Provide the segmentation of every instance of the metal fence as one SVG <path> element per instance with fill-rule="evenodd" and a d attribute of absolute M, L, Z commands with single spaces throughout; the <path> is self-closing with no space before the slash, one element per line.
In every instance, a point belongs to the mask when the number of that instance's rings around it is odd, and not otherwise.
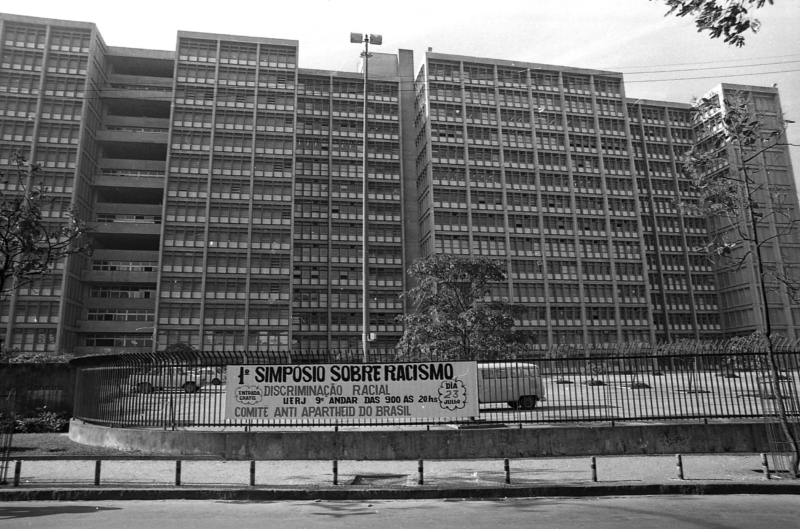
<path fill-rule="evenodd" d="M 7 484 L 8 469 L 10 462 L 10 451 L 12 446 L 14 427 L 16 390 L 12 389 L 9 394 L 0 394 L 0 484 Z"/>
<path fill-rule="evenodd" d="M 772 467 L 776 472 L 790 474 L 794 472 L 791 461 L 794 449 L 784 431 L 784 427 L 791 431 L 795 439 L 800 439 L 800 396 L 797 391 L 800 386 L 792 379 L 788 377 L 781 377 L 780 386 L 781 401 L 788 418 L 787 424 L 781 425 L 778 401 L 774 389 L 774 384 L 770 378 L 761 379 L 759 391 L 762 401 L 764 423 L 765 423 L 772 461 Z"/>
<path fill-rule="evenodd" d="M 431 424 L 444 422 L 519 423 L 559 423 L 694 419 L 747 418 L 761 417 L 772 409 L 771 377 L 767 374 L 765 354 L 751 352 L 688 354 L 586 354 L 586 350 L 560 351 L 531 351 L 527 358 L 504 361 L 507 370 L 489 374 L 479 369 L 483 391 L 493 395 L 511 392 L 518 396 L 497 402 L 480 402 L 480 416 L 460 421 L 444 421 L 436 419 L 376 418 L 229 420 L 225 418 L 226 365 L 261 365 L 299 363 L 359 363 L 359 358 L 343 351 L 285 352 L 213 352 L 170 354 L 165 353 L 83 357 L 72 361 L 78 369 L 74 417 L 100 425 L 166 428 L 189 427 L 242 427 Z M 796 399 L 800 385 L 800 353 L 777 353 L 785 397 Z M 531 391 L 512 387 L 520 382 L 508 373 L 530 371 L 531 364 L 537 366 L 542 386 L 532 400 L 522 401 L 518 399 Z M 370 357 L 376 363 L 398 361 L 393 351 Z M 794 403 L 786 407 L 796 416 L 800 407 Z"/>

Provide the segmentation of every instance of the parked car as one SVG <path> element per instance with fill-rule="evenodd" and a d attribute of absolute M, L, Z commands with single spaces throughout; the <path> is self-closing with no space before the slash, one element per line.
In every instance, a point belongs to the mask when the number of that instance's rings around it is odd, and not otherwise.
<path fill-rule="evenodd" d="M 218 386 L 226 383 L 226 375 L 227 375 L 225 367 L 217 366 L 204 366 L 188 370 L 195 375 L 195 379 L 201 381 L 203 386 L 211 385 Z"/>
<path fill-rule="evenodd" d="M 194 393 L 199 391 L 205 384 L 204 380 L 195 373 L 184 368 L 180 367 L 164 367 L 162 368 L 154 368 L 144 373 L 136 374 L 132 375 L 129 379 L 128 385 L 132 391 L 142 393 L 152 393 L 156 391 L 171 389 L 179 389 L 189 393 Z"/>

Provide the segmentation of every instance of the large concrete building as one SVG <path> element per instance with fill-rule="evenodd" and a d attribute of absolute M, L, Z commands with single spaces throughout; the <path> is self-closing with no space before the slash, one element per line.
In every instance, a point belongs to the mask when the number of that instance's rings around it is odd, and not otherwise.
<path fill-rule="evenodd" d="M 397 296 L 408 286 L 405 271 L 414 259 L 437 253 L 490 256 L 507 262 L 508 282 L 496 285 L 493 295 L 526 305 L 527 313 L 518 323 L 537 344 L 712 339 L 752 332 L 761 320 L 752 270 L 723 268 L 700 251 L 714 226 L 680 213 L 675 201 L 696 199 L 696 192 L 681 171 L 679 156 L 700 139 L 688 104 L 628 99 L 620 73 L 428 53 L 416 76 L 411 51 L 371 58 L 366 121 L 362 74 L 298 68 L 297 41 L 179 32 L 175 52 L 108 47 L 93 24 L 0 14 L 0 171 L 9 175 L 11 153 L 17 150 L 43 166 L 43 180 L 54 200 L 46 215 L 55 222 L 72 203 L 93 226 L 93 255 L 72 257 L 35 285 L 17 291 L 0 305 L 4 344 L 22 350 L 84 354 L 148 351 L 183 341 L 203 350 L 348 349 L 360 347 L 362 327 L 362 226 L 367 221 L 371 347 L 392 348 L 404 330 L 394 319 L 409 310 Z M 775 148 L 762 161 L 772 183 L 798 200 L 788 153 Z M 792 339 L 800 337 L 800 314 L 779 294 L 770 302 L 776 331 Z M 723 85 L 716 92 L 744 90 L 759 108 L 776 115 L 780 109 L 777 88 Z M 800 262 L 798 239 L 782 238 L 778 260 L 788 268 Z M 363 211 L 363 135 L 367 133 L 367 211 Z M 12 178 L 0 183 L 3 194 L 19 191 Z"/>

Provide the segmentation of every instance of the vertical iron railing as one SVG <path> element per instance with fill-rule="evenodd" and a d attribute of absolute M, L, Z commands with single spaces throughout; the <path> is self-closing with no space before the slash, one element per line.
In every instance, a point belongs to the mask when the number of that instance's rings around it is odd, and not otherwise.
<path fill-rule="evenodd" d="M 766 428 L 773 468 L 775 472 L 786 473 L 794 472 L 791 464 L 793 448 L 783 430 L 778 409 L 777 399 L 781 398 L 787 417 L 787 426 L 792 432 L 795 439 L 800 439 L 800 395 L 798 395 L 798 384 L 794 377 L 790 377 L 783 374 L 779 375 L 780 392 L 775 391 L 775 383 L 769 370 L 764 369 L 758 381 L 759 394 L 763 408 L 763 417 Z M 782 397 L 778 397 L 778 392 Z"/>
<path fill-rule="evenodd" d="M 619 355 L 620 350 L 573 348 L 557 351 L 535 351 L 523 358 L 501 361 L 509 370 L 483 375 L 479 383 L 486 394 L 481 396 L 479 421 L 485 423 L 547 423 L 706 419 L 760 418 L 769 410 L 760 390 L 764 353 L 718 353 L 703 351 L 696 354 L 670 354 L 669 349 L 653 354 L 654 348 L 630 348 Z M 235 426 L 247 427 L 418 424 L 446 422 L 438 419 L 358 418 L 305 420 L 300 419 L 230 420 L 224 417 L 227 383 L 225 375 L 227 365 L 309 363 L 361 364 L 360 349 L 331 351 L 251 352 L 205 352 L 166 355 L 162 353 L 79 358 L 73 362 L 77 368 L 77 383 L 74 416 L 79 419 L 108 426 L 135 426 L 167 429 L 192 427 Z M 798 353 L 785 352 L 777 355 L 783 376 L 796 387 L 800 386 L 800 357 Z M 531 390 L 534 383 L 509 376 L 511 372 L 529 372 L 538 369 L 540 390 Z M 372 351 L 373 363 L 398 362 L 398 355 L 393 351 Z M 797 415 L 800 407 L 795 403 L 790 409 Z M 796 390 L 789 397 L 798 399 Z"/>
<path fill-rule="evenodd" d="M 10 452 L 12 447 L 15 422 L 15 410 L 16 390 L 12 389 L 9 394 L 0 395 L 0 484 L 6 484 L 10 459 Z"/>

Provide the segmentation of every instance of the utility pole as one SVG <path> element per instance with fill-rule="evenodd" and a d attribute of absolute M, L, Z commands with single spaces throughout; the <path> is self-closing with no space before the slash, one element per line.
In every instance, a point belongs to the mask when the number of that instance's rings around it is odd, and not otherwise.
<path fill-rule="evenodd" d="M 382 45 L 382 35 L 350 33 L 350 43 L 364 43 L 366 49 L 360 54 L 364 59 L 363 112 L 363 141 L 362 164 L 363 175 L 362 190 L 362 213 L 363 217 L 362 232 L 362 346 L 364 364 L 369 362 L 369 294 L 368 229 L 368 141 L 367 137 L 368 123 L 368 106 L 369 44 Z"/>

